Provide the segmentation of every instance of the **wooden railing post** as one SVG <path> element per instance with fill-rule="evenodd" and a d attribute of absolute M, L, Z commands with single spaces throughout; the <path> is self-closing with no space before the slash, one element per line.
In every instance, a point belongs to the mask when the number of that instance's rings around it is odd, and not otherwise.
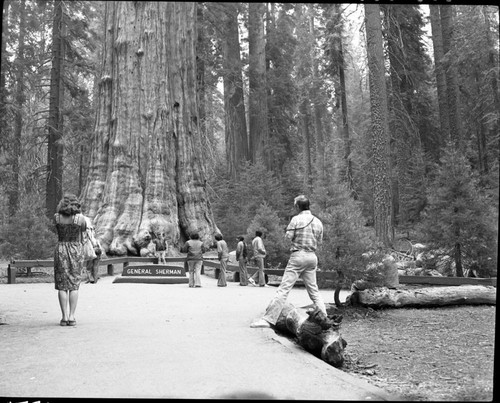
<path fill-rule="evenodd" d="M 8 271 L 8 284 L 15 284 L 16 282 L 16 268 L 15 266 L 11 266 L 11 265 L 9 262 L 7 273 Z"/>

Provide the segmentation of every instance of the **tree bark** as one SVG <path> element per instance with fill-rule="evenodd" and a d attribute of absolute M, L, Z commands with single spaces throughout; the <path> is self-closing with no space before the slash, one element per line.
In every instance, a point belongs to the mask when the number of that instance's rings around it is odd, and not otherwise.
<path fill-rule="evenodd" d="M 445 58 L 444 68 L 446 80 L 447 98 L 451 139 L 459 149 L 463 151 L 464 141 L 462 131 L 462 126 L 460 116 L 459 105 L 458 73 L 455 63 L 455 59 L 453 49 L 453 5 L 450 4 L 446 5 L 439 5 L 440 10 L 443 50 Z"/>
<path fill-rule="evenodd" d="M 375 308 L 395 308 L 418 307 L 432 307 L 454 305 L 477 305 L 481 304 L 496 305 L 496 288 L 492 286 L 466 285 L 460 286 L 426 287 L 419 288 L 401 289 L 391 289 L 383 287 L 354 291 L 346 300 L 346 304 L 353 306 L 361 306 Z"/>
<path fill-rule="evenodd" d="M 310 95 L 310 99 L 312 104 L 315 131 L 316 159 L 318 162 L 318 174 L 321 179 L 325 179 L 325 138 L 322 117 L 322 113 L 325 109 L 323 93 L 322 94 L 317 57 L 313 49 L 311 53 L 311 71 L 312 83 Z M 315 42 L 316 36 L 314 18 L 314 12 L 315 8 L 313 4 L 309 4 L 309 30 L 311 37 Z"/>
<path fill-rule="evenodd" d="M 372 143 L 372 162 L 374 181 L 374 222 L 376 235 L 383 244 L 388 246 L 392 240 L 393 232 L 391 213 L 391 183 L 388 117 L 387 92 L 385 78 L 385 68 L 381 27 L 380 6 L 376 4 L 365 4 L 365 20 L 367 43 L 371 113 L 371 127 L 370 131 Z"/>
<path fill-rule="evenodd" d="M 437 87 L 437 93 L 440 125 L 442 138 L 446 141 L 451 140 L 447 96 L 446 79 L 443 62 L 444 56 L 441 22 L 439 5 L 433 5 L 429 5 L 433 47 L 434 57 L 435 72 Z"/>
<path fill-rule="evenodd" d="M 326 317 L 317 307 L 312 311 L 307 311 L 301 308 L 295 308 L 291 303 L 286 303 L 275 326 L 279 330 L 289 333 L 297 337 L 298 343 L 308 351 L 329 364 L 336 367 L 341 367 L 344 361 L 344 349 L 348 343 L 341 336 L 339 330 L 342 317 L 340 316 Z"/>
<path fill-rule="evenodd" d="M 249 146 L 252 162 L 255 163 L 259 160 L 263 161 L 266 167 L 271 168 L 270 160 L 268 139 L 267 94 L 265 39 L 264 17 L 266 10 L 266 3 L 257 3 L 249 2 L 248 30 L 249 50 Z"/>
<path fill-rule="evenodd" d="M 196 3 L 170 2 L 114 2 L 105 2 L 105 31 L 103 71 L 99 88 L 96 126 L 88 180 L 83 195 L 86 212 L 95 222 L 97 235 L 107 254 L 114 255 L 138 254 L 139 250 L 134 240 L 142 237 L 143 232 L 164 232 L 173 250 L 178 249 L 192 231 L 196 231 L 207 245 L 212 242 L 213 233 L 217 231 L 207 194 L 197 99 L 196 54 Z"/>
<path fill-rule="evenodd" d="M 19 12 L 20 18 L 17 48 L 15 64 L 16 64 L 15 75 L 16 86 L 15 95 L 14 126 L 12 142 L 12 154 L 8 157 L 11 160 L 12 178 L 9 188 L 9 214 L 14 215 L 19 206 L 19 158 L 21 151 L 21 141 L 23 125 L 23 107 L 26 99 L 25 90 L 25 54 L 26 20 L 25 5 L 23 1 L 19 6 Z"/>
<path fill-rule="evenodd" d="M 58 0 L 54 5 L 53 33 L 52 34 L 52 60 L 48 127 L 48 146 L 46 192 L 46 203 L 47 215 L 50 219 L 56 211 L 57 204 L 62 197 L 63 146 L 62 143 L 62 135 L 63 123 L 61 111 L 61 107 L 63 90 L 62 82 L 63 66 L 63 60 L 64 56 L 63 51 L 62 29 L 63 17 L 63 2 Z"/>
<path fill-rule="evenodd" d="M 241 162 L 249 159 L 248 142 L 248 138 L 243 88 L 242 67 L 238 26 L 238 11 L 236 3 L 222 3 L 225 11 L 225 36 L 223 44 L 223 59 L 225 72 L 224 77 L 224 93 L 225 127 L 226 155 L 228 166 L 228 171 L 235 180 L 238 176 L 238 169 Z"/>

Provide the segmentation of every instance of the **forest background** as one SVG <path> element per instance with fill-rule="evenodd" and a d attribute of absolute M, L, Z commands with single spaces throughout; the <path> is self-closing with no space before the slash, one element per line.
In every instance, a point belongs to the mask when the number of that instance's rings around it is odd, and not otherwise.
<path fill-rule="evenodd" d="M 200 231 L 205 243 L 212 243 L 214 233 L 220 231 L 233 250 L 237 235 L 244 235 L 249 243 L 258 228 L 264 232 L 269 266 L 284 266 L 289 255 L 282 234 L 292 214 L 293 197 L 303 193 L 311 197 L 313 213 L 325 223 L 324 245 L 319 254 L 321 269 L 347 273 L 365 269 L 364 252 L 388 250 L 401 236 L 423 244 L 435 253 L 452 257 L 453 262 L 442 275 L 496 276 L 498 231 L 499 75 L 498 7 L 487 5 L 437 4 L 275 3 L 182 3 L 12 0 L 3 2 L 0 101 L 0 255 L 5 259 L 50 259 L 56 239 L 51 227 L 51 218 L 64 191 L 75 193 L 84 199 L 84 210 L 96 223 L 97 233 L 108 255 L 139 254 L 134 244 L 139 231 L 166 232 L 173 254 L 194 228 Z M 124 144 L 106 152 L 105 132 L 116 126 L 127 131 L 126 118 L 133 122 L 134 99 L 139 104 L 138 92 L 159 92 L 163 87 L 155 79 L 141 81 L 150 67 L 152 78 L 164 64 L 171 73 L 164 76 L 169 85 L 192 95 L 189 111 L 175 102 L 166 105 L 184 118 L 186 129 L 140 134 Z M 151 150 L 151 138 L 160 139 L 167 134 L 192 142 L 183 148 L 169 148 L 168 144 L 154 148 L 146 164 L 161 164 L 157 171 L 145 167 L 141 147 Z M 131 51 L 135 25 L 142 27 L 137 44 L 165 44 L 169 58 L 150 60 L 149 48 L 138 46 Z M 135 115 L 146 127 L 156 120 L 154 108 Z M 130 94 L 110 87 L 127 75 Z M 196 79 L 180 81 L 189 87 L 186 91 L 176 77 L 192 73 Z M 134 190 L 112 191 L 124 183 L 133 183 Z M 111 119 L 105 117 L 107 106 L 120 112 Z M 153 182 L 145 172 L 156 172 Z M 150 63 L 129 62 L 133 57 Z"/>

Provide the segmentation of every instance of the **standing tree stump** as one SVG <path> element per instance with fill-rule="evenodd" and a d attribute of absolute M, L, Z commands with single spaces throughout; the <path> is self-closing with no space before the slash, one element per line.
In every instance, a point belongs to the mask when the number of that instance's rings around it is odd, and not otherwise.
<path fill-rule="evenodd" d="M 339 330 L 342 318 L 341 314 L 327 317 L 317 308 L 307 311 L 302 308 L 296 308 L 291 303 L 286 303 L 283 308 L 275 326 L 279 330 L 291 334 L 297 337 L 299 344 L 312 354 L 335 367 L 341 367 L 344 362 L 344 349 L 348 343 L 341 336 Z"/>

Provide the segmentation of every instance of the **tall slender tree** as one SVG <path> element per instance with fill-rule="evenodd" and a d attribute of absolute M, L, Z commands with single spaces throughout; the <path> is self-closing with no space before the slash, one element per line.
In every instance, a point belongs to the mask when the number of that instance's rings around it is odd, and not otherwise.
<path fill-rule="evenodd" d="M 353 165 L 351 152 L 352 146 L 352 141 L 349 129 L 349 125 L 345 71 L 345 64 L 344 49 L 342 41 L 343 27 L 341 4 L 336 3 L 327 6 L 325 12 L 327 21 L 326 24 L 327 39 L 325 42 L 325 53 L 327 57 L 327 70 L 334 79 L 335 102 L 335 106 L 338 111 L 337 126 L 343 141 L 343 166 L 341 170 L 341 176 L 350 190 L 353 197 L 357 197 L 354 187 L 353 176 Z"/>
<path fill-rule="evenodd" d="M 26 14 L 26 8 L 25 4 L 20 4 L 19 15 L 19 24 L 18 41 L 17 46 L 15 79 L 16 83 L 15 95 L 14 128 L 11 160 L 12 162 L 12 180 L 9 192 L 9 210 L 13 215 L 19 206 L 19 160 L 21 149 L 21 140 L 23 128 L 23 109 L 26 99 L 25 88 L 26 70 L 25 65 L 26 31 L 27 27 Z"/>
<path fill-rule="evenodd" d="M 441 23 L 440 10 L 439 5 L 429 5 L 433 47 L 436 82 L 437 86 L 437 94 L 440 126 L 442 139 L 441 145 L 442 144 L 451 139 L 450 129 L 449 112 L 447 97 L 447 91 L 444 61 L 444 53 Z"/>
<path fill-rule="evenodd" d="M 250 159 L 248 145 L 248 137 L 242 75 L 243 71 L 240 50 L 240 44 L 238 22 L 238 7 L 236 3 L 223 3 L 225 26 L 223 43 L 224 83 L 225 134 L 226 150 L 226 155 L 228 166 L 228 171 L 233 178 L 237 178 L 241 162 Z"/>
<path fill-rule="evenodd" d="M 99 85 L 97 119 L 88 180 L 83 195 L 87 213 L 94 221 L 97 228 L 97 235 L 107 252 L 114 255 L 137 254 L 138 249 L 134 240 L 138 232 L 159 230 L 166 233 L 173 248 L 177 248 L 192 231 L 197 231 L 205 243 L 211 242 L 213 234 L 217 230 L 208 198 L 198 113 L 196 66 L 197 18 L 196 3 L 170 2 L 130 2 L 114 1 L 105 3 L 105 41 L 103 49 L 103 74 Z"/>
<path fill-rule="evenodd" d="M 62 196 L 63 147 L 62 140 L 62 136 L 63 122 L 61 110 L 63 97 L 63 87 L 62 82 L 64 51 L 64 41 L 62 37 L 63 13 L 64 1 L 57 0 L 54 5 L 54 12 L 52 38 L 52 56 L 51 79 L 48 127 L 48 142 L 47 173 L 46 196 L 46 209 L 48 217 L 52 216 L 56 210 L 56 206 Z"/>
<path fill-rule="evenodd" d="M 248 31 L 249 53 L 249 65 L 248 69 L 249 81 L 249 144 L 251 159 L 255 164 L 260 158 L 269 169 L 270 167 L 269 143 L 268 120 L 267 93 L 266 63 L 265 44 L 266 43 L 264 18 L 266 14 L 266 7 L 265 3 L 256 3 L 250 2 L 248 8 Z"/>
<path fill-rule="evenodd" d="M 374 193 L 373 197 L 374 223 L 377 238 L 387 246 L 391 243 L 394 235 L 393 230 L 391 200 L 392 202 L 391 187 L 390 158 L 388 116 L 387 93 L 385 78 L 385 63 L 383 49 L 382 30 L 380 8 L 379 4 L 365 4 L 365 20 L 369 77 L 371 112 L 371 126 L 370 130 L 372 151 L 372 168 L 374 176 Z"/>
<path fill-rule="evenodd" d="M 464 138 L 460 112 L 460 107 L 458 81 L 458 74 L 455 61 L 456 58 L 454 48 L 454 32 L 453 23 L 454 6 L 450 4 L 441 4 L 440 9 L 441 24 L 446 82 L 447 100 L 451 138 L 459 148 L 463 150 L 464 144 Z"/>

